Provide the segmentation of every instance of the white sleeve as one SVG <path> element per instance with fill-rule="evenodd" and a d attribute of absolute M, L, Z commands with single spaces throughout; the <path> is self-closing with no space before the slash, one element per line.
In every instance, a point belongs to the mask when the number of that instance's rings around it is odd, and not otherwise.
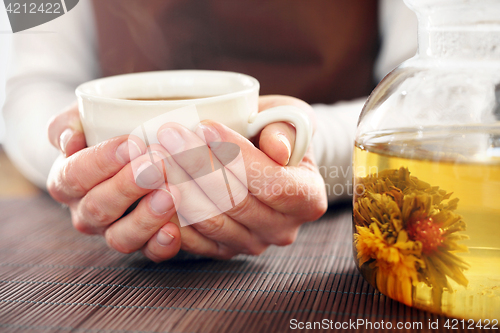
<path fill-rule="evenodd" d="M 354 146 L 355 133 L 358 119 L 366 98 L 356 100 L 337 103 L 333 105 L 313 105 L 317 118 L 318 125 L 313 140 L 314 149 L 319 169 L 325 180 L 327 195 L 330 202 L 345 200 L 350 198 L 352 194 L 352 153 Z M 378 81 L 399 64 L 415 54 L 417 46 L 417 22 L 415 14 L 405 6 L 402 0 L 379 0 L 379 19 L 382 44 L 375 66 L 375 79 Z"/>
<path fill-rule="evenodd" d="M 50 118 L 76 100 L 74 90 L 79 84 L 99 76 L 98 62 L 96 56 L 96 46 L 95 27 L 90 0 L 82 0 L 72 10 L 56 19 L 40 26 L 23 32 L 15 33 L 12 37 L 12 54 L 6 87 L 6 99 L 3 110 L 6 127 L 4 147 L 9 157 L 17 167 L 27 178 L 38 186 L 44 188 L 51 167 L 59 152 L 48 142 L 47 125 Z"/>

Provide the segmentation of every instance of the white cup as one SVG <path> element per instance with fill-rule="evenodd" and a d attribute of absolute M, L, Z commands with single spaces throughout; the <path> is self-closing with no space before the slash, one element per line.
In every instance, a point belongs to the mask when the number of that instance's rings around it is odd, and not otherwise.
<path fill-rule="evenodd" d="M 268 124 L 282 121 L 292 123 L 296 129 L 296 137 L 295 146 L 288 165 L 297 165 L 302 159 L 309 145 L 312 135 L 312 125 L 307 115 L 295 106 L 280 106 L 258 113 L 259 82 L 254 78 L 247 75 L 232 72 L 197 70 L 175 70 L 128 74 L 93 80 L 79 86 L 76 90 L 80 115 L 88 147 L 120 135 L 132 134 L 143 124 L 150 123 L 153 118 L 177 122 L 192 130 L 202 120 L 209 119 L 222 123 L 247 138 L 255 136 Z M 180 100 L 138 100 L 157 98 L 173 98 L 174 97 L 188 97 Z M 147 131 L 151 132 L 160 127 L 162 123 L 153 127 L 147 125 Z M 148 133 L 149 137 L 157 137 L 155 133 Z M 195 112 L 183 112 L 188 109 Z"/>

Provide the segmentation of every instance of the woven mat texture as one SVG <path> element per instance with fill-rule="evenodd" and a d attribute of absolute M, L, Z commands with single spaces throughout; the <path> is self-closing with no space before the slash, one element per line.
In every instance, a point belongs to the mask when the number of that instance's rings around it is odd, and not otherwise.
<path fill-rule="evenodd" d="M 229 261 L 218 261 L 182 254 L 167 263 L 155 264 L 142 257 L 140 253 L 124 255 L 109 249 L 100 237 L 83 235 L 72 229 L 69 212 L 45 195 L 40 195 L 32 199 L 0 200 L 0 332 L 291 332 L 291 319 L 300 322 L 329 320 L 333 323 L 355 321 L 359 319 L 379 323 L 422 322 L 425 332 L 428 321 L 442 320 L 446 318 L 411 308 L 386 298 L 368 285 L 356 270 L 352 255 L 351 210 L 349 206 L 334 207 L 319 221 L 303 225 L 296 243 L 287 247 L 271 247 L 259 257 L 240 255 Z M 372 328 L 363 331 L 385 332 L 397 331 Z M 416 332 L 421 330 L 409 329 L 404 332 Z"/>

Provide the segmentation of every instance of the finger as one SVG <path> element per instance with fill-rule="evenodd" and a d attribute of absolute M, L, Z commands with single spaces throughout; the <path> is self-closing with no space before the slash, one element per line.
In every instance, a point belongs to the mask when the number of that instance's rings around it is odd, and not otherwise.
<path fill-rule="evenodd" d="M 177 211 L 181 214 L 184 226 L 203 221 L 213 216 L 221 214 L 220 209 L 210 201 L 197 184 L 191 177 L 176 161 L 163 146 L 157 145 L 153 145 L 154 149 L 162 156 L 162 163 L 157 163 L 164 171 L 169 187 L 177 190 L 183 198 L 188 198 L 176 206 Z"/>
<path fill-rule="evenodd" d="M 244 163 L 243 167 L 237 163 L 229 163 L 225 167 L 244 184 L 248 184 L 248 190 L 260 201 L 273 209 L 285 214 L 296 216 L 302 220 L 307 219 L 318 218 L 320 211 L 324 212 L 327 203 L 324 194 L 325 189 L 323 180 L 316 168 L 310 147 L 304 158 L 297 167 L 284 167 L 278 164 L 261 151 L 254 147 L 252 143 L 234 131 L 219 123 L 207 120 L 202 122 L 207 142 L 215 142 L 234 143 L 240 147 Z M 218 159 L 226 153 L 222 144 L 210 144 L 211 151 Z"/>
<path fill-rule="evenodd" d="M 211 155 L 210 149 L 200 137 L 177 123 L 169 123 L 161 127 L 158 132 L 158 138 L 160 142 L 166 149 L 170 155 L 169 159 L 174 170 L 178 165 L 185 176 L 179 179 L 193 180 L 203 192 L 218 209 L 223 212 L 229 209 L 234 205 L 234 201 L 239 201 L 248 194 L 247 188 L 242 185 L 238 180 L 229 193 L 228 188 L 228 180 L 223 167 L 219 160 Z M 173 183 L 170 179 L 168 183 Z"/>
<path fill-rule="evenodd" d="M 140 249 L 173 217 L 175 213 L 174 195 L 168 189 L 164 188 L 152 192 L 145 196 L 131 213 L 123 217 L 111 225 L 106 230 L 104 234 L 108 244 L 117 251 L 124 253 L 131 253 Z M 175 236 L 161 231 L 157 236 L 159 245 L 166 247 L 174 241 Z M 179 194 L 177 194 L 177 200 L 181 200 Z"/>
<path fill-rule="evenodd" d="M 226 215 L 237 223 L 243 225 L 250 230 L 251 234 L 255 236 L 253 240 L 254 244 L 248 247 L 246 253 L 258 254 L 263 250 L 262 244 L 288 245 L 295 239 L 295 229 L 299 227 L 301 220 L 288 216 L 277 211 L 260 201 L 254 195 L 248 195 L 248 188 L 246 184 L 246 176 L 240 177 L 245 179 L 241 180 L 232 173 L 236 171 L 240 176 L 245 173 L 243 159 L 239 153 L 239 147 L 233 144 L 225 148 L 221 146 L 227 143 L 221 143 L 217 148 L 217 154 L 212 157 L 210 162 L 214 165 L 216 170 L 222 170 L 224 173 L 224 182 L 228 189 L 224 191 L 217 191 L 217 186 L 210 182 L 207 182 L 207 177 L 196 178 L 196 182 L 212 201 L 218 203 L 223 202 L 223 199 L 228 200 L 227 196 L 217 195 L 220 193 L 230 193 L 231 205 L 224 210 L 222 204 L 217 204 Z M 197 128 L 195 132 L 200 139 L 208 141 L 217 140 L 210 131 L 210 129 L 200 124 Z M 202 161 L 195 160 L 200 155 L 193 155 L 187 160 L 191 165 L 198 166 L 203 165 Z M 231 165 L 231 172 L 225 165 Z M 185 135 L 193 135 L 188 130 Z M 243 170 L 238 170 L 238 166 L 243 167 Z"/>
<path fill-rule="evenodd" d="M 67 157 L 72 155 L 76 152 L 86 147 L 86 142 L 78 111 L 77 105 L 74 105 L 67 111 L 55 116 L 49 121 L 48 130 L 49 141 L 51 142 L 53 146 L 57 148 Z"/>
<path fill-rule="evenodd" d="M 144 145 L 140 139 L 130 136 L 121 136 L 109 140 L 95 146 L 89 147 L 78 152 L 54 166 L 48 179 L 47 185 L 49 192 L 57 201 L 67 203 L 76 198 L 81 198 L 92 188 L 98 184 L 112 177 L 132 159 L 143 154 L 146 150 Z"/>
<path fill-rule="evenodd" d="M 250 233 L 248 229 L 225 214 L 220 208 L 224 207 L 229 209 L 231 204 L 226 184 L 223 178 L 212 173 L 201 177 L 191 176 L 200 174 L 200 169 L 204 168 L 207 161 L 205 155 L 196 153 L 184 155 L 184 152 L 192 151 L 204 143 L 195 134 L 178 124 L 168 124 L 160 129 L 159 134 L 160 141 L 174 151 L 173 144 L 174 139 L 176 144 L 181 144 L 185 150 L 169 156 L 166 150 L 164 162 L 168 166 L 167 177 L 170 188 L 174 187 L 181 193 L 181 197 L 186 198 L 176 207 L 178 211 L 192 227 L 208 238 L 225 245 L 237 252 L 252 253 L 261 252 L 262 244 Z M 162 130 L 175 131 L 174 134 L 161 135 Z M 188 180 L 180 183 L 177 179 Z M 249 192 L 244 187 L 245 195 Z"/>
<path fill-rule="evenodd" d="M 154 262 L 158 263 L 162 261 L 170 259 L 176 255 L 179 251 L 181 247 L 181 234 L 178 226 L 171 222 L 167 222 L 151 239 L 149 239 L 146 245 L 142 250 L 143 254 Z"/>
<path fill-rule="evenodd" d="M 164 176 L 160 169 L 156 165 L 151 162 L 149 153 L 136 158 L 133 162 L 139 167 L 135 174 L 139 175 L 135 177 L 132 163 L 128 164 L 112 177 L 95 186 L 78 202 L 73 219 L 73 223 L 78 230 L 88 233 L 100 233 L 125 213 L 127 209 L 139 199 L 150 192 L 154 189 L 161 188 L 165 181 Z M 159 161 L 162 159 L 153 153 L 153 157 Z"/>
<path fill-rule="evenodd" d="M 197 135 L 178 124 L 167 124 L 158 131 L 159 141 L 174 153 L 171 157 L 173 165 L 179 165 L 187 175 L 195 180 L 181 184 L 186 188 L 182 191 L 189 194 L 189 201 L 184 201 L 180 212 L 189 216 L 205 216 L 199 219 L 190 219 L 191 223 L 199 222 L 192 226 L 203 235 L 220 243 L 225 244 L 239 252 L 251 254 L 258 254 L 262 252 L 266 244 L 288 244 L 292 236 L 288 231 L 294 229 L 291 219 L 265 205 L 254 197 L 248 195 L 248 189 L 231 172 L 227 172 L 223 164 L 216 156 L 210 157 L 210 152 L 202 139 L 203 133 Z M 213 204 L 221 211 L 216 214 L 206 214 L 213 209 Z M 167 175 L 170 183 L 171 176 Z"/>
<path fill-rule="evenodd" d="M 175 216 L 170 220 L 180 228 L 181 236 L 181 250 L 194 254 L 219 259 L 226 260 L 231 258 L 237 254 L 236 252 L 223 244 L 218 243 L 204 236 L 191 226 L 186 226 L 180 227 L 180 225 L 179 219 Z"/>

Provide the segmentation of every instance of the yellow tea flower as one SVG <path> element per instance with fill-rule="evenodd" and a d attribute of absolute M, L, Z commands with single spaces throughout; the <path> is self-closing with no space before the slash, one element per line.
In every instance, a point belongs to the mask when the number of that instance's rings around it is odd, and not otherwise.
<path fill-rule="evenodd" d="M 354 202 L 353 219 L 355 226 L 354 241 L 360 268 L 366 265 L 373 271 L 376 287 L 383 293 L 408 305 L 412 305 L 412 287 L 419 282 L 424 282 L 433 289 L 434 301 L 439 302 L 444 288 L 449 288 L 448 277 L 465 287 L 468 283 L 463 273 L 469 265 L 453 253 L 460 251 L 467 251 L 466 247 L 456 243 L 468 237 L 455 233 L 465 230 L 465 224 L 461 216 L 453 212 L 457 207 L 458 199 L 448 200 L 452 195 L 436 186 L 432 186 L 412 176 L 406 167 L 395 170 L 385 170 L 378 174 L 357 179 L 356 186 L 361 187 L 363 191 L 356 191 L 362 194 L 355 197 Z"/>

